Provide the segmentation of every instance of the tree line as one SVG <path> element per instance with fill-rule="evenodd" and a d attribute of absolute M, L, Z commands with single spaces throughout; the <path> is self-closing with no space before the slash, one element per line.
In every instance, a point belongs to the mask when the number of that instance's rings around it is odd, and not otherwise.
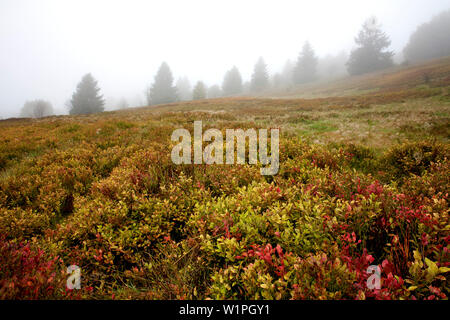
<path fill-rule="evenodd" d="M 165 104 L 178 101 L 195 100 L 233 96 L 244 94 L 257 94 L 272 88 L 278 88 L 309 83 L 318 79 L 318 72 L 319 60 L 310 42 L 305 42 L 295 62 L 287 61 L 282 71 L 270 77 L 264 60 L 261 56 L 255 64 L 250 81 L 244 82 L 239 70 L 235 65 L 225 73 L 221 86 L 216 84 L 209 87 L 202 81 L 198 81 L 192 89 L 187 77 L 181 78 L 175 83 L 171 69 L 167 63 L 163 62 L 159 68 L 152 84 L 146 91 L 147 105 Z M 389 49 L 391 42 L 388 35 L 383 31 L 375 16 L 365 21 L 355 39 L 356 48 L 352 50 L 349 56 L 342 55 L 328 58 L 328 65 L 323 64 L 329 74 L 333 73 L 340 64 L 345 64 L 346 70 L 350 75 L 359 75 L 388 68 L 394 65 L 393 58 L 394 52 Z M 450 38 L 447 33 L 450 28 L 450 10 L 441 13 L 429 22 L 419 26 L 411 36 L 404 50 L 405 63 L 416 62 L 450 55 Z M 97 82 L 91 74 L 86 74 L 79 83 L 68 104 L 70 114 L 88 114 L 104 111 L 105 100 L 101 94 Z M 53 114 L 53 109 L 50 103 L 44 100 L 26 101 L 20 116 L 37 118 Z M 123 98 L 119 104 L 120 109 L 129 107 L 127 103 Z"/>

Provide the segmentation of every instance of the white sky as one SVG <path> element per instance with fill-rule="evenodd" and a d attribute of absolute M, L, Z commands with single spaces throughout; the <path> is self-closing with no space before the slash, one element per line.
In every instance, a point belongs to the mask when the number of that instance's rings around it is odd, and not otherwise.
<path fill-rule="evenodd" d="M 250 78 L 253 66 L 259 56 L 263 56 L 271 72 L 279 70 L 288 58 L 295 59 L 305 40 L 309 40 L 319 56 L 338 53 L 353 48 L 353 40 L 365 19 L 373 15 L 377 17 L 392 40 L 392 50 L 400 52 L 417 26 L 441 11 L 450 8 L 450 0 L 350 0 L 268 1 L 230 0 L 224 1 L 204 0 L 177 1 L 173 0 L 156 1 L 120 0 L 0 0 L 0 117 L 17 116 L 24 101 L 39 98 L 49 100 L 57 111 L 64 112 L 64 102 L 70 98 L 78 82 L 85 73 L 91 72 L 98 81 L 105 98 L 126 98 L 133 102 L 139 97 L 145 102 L 143 91 L 150 85 L 157 70 L 162 61 L 167 61 L 176 79 L 180 76 L 188 76 L 192 84 L 198 80 L 204 80 L 208 85 L 221 84 L 224 72 L 236 64 L 246 81 Z"/>

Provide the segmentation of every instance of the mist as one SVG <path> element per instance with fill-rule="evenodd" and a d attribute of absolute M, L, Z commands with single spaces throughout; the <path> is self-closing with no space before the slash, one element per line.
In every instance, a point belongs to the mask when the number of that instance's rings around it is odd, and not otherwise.
<path fill-rule="evenodd" d="M 396 53 L 395 62 L 402 62 L 402 50 L 417 27 L 450 6 L 449 0 L 345 1 L 207 1 L 105 1 L 0 0 L 0 118 L 17 117 L 26 100 L 44 99 L 52 103 L 55 114 L 68 114 L 67 103 L 83 75 L 90 72 L 97 79 L 101 92 L 106 99 L 106 110 L 111 110 L 124 98 L 130 106 L 146 105 L 145 90 L 151 84 L 163 60 L 171 67 L 175 80 L 187 77 L 193 87 L 197 81 L 203 81 L 208 86 L 221 85 L 225 72 L 235 66 L 240 70 L 244 81 L 249 81 L 258 57 L 263 57 L 271 75 L 282 70 L 287 60 L 295 61 L 305 41 L 309 41 L 319 59 L 347 54 L 355 45 L 354 40 L 363 22 L 370 16 L 376 16 L 392 42 L 390 49 Z"/>

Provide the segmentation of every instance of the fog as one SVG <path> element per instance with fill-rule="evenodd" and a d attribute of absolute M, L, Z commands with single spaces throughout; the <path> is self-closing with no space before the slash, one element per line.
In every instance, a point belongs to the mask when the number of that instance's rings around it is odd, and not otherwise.
<path fill-rule="evenodd" d="M 71 96 L 82 76 L 89 72 L 97 79 L 102 93 L 107 100 L 107 109 L 122 98 L 126 98 L 130 106 L 146 104 L 144 91 L 152 82 L 155 74 L 164 60 L 169 64 L 175 79 L 187 76 L 192 86 L 200 79 L 208 85 L 221 84 L 225 72 L 235 65 L 241 73 L 244 81 L 249 80 L 258 57 L 263 56 L 270 73 L 281 70 L 287 59 L 295 60 L 304 42 L 308 40 L 319 57 L 351 50 L 354 45 L 354 39 L 366 18 L 375 15 L 392 41 L 391 49 L 400 54 L 416 27 L 450 6 L 449 0 L 393 0 L 363 1 L 359 0 L 327 1 L 323 0 L 309 1 L 192 1 L 160 1 L 54 0 L 0 0 L 0 118 L 16 117 L 27 100 L 42 99 L 51 101 L 56 114 L 67 114 L 65 103 Z M 397 61 L 401 61 L 401 56 L 396 56 Z"/>

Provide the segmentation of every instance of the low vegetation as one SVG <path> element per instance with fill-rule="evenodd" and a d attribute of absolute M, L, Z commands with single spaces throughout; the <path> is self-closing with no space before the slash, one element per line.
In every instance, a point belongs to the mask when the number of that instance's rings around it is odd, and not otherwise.
<path fill-rule="evenodd" d="M 98 299 L 448 299 L 449 246 L 448 191 L 450 175 L 449 123 L 450 107 L 448 74 L 436 80 L 432 73 L 428 84 L 415 83 L 408 87 L 374 90 L 363 94 L 310 99 L 274 99 L 232 98 L 197 101 L 97 114 L 0 121 L 0 299 Z M 261 176 L 257 165 L 174 165 L 170 159 L 172 130 L 183 127 L 192 131 L 194 120 L 201 120 L 206 128 L 281 128 L 279 174 L 272 176 Z M 66 290 L 66 267 L 73 264 L 81 267 L 81 290 Z M 381 289 L 373 290 L 366 287 L 368 265 L 379 265 L 381 269 Z"/>

